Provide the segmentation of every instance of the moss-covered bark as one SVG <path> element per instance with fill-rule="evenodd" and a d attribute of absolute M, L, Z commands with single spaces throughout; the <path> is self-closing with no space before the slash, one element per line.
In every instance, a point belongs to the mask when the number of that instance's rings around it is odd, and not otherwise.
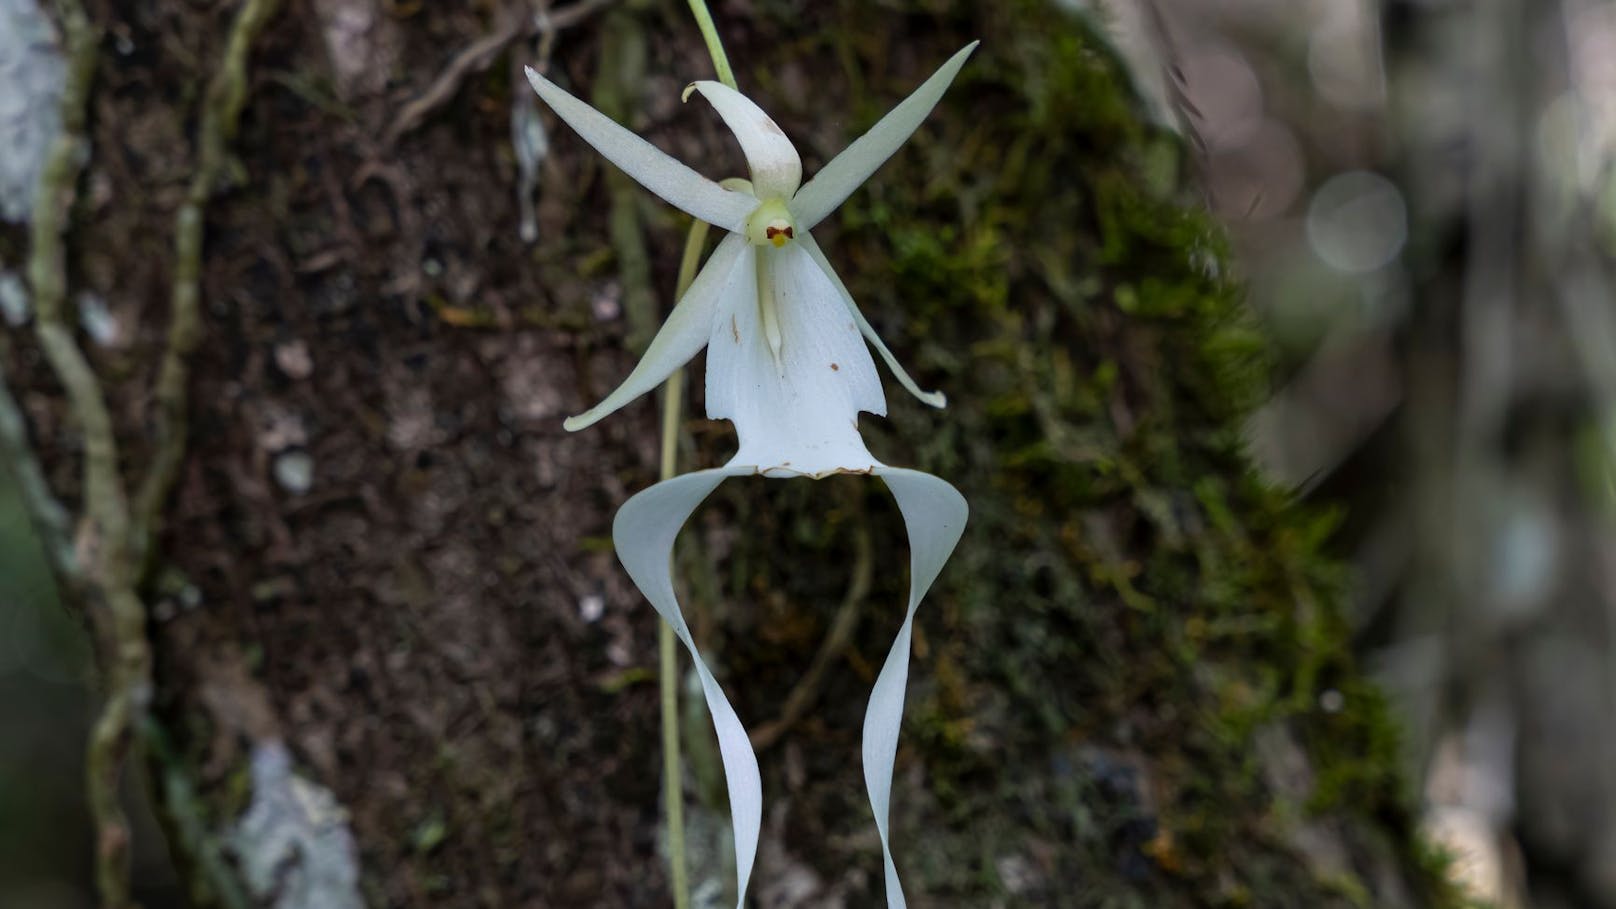
<path fill-rule="evenodd" d="M 1039 3 L 1018 3 L 987 17 L 949 19 L 943 34 L 903 48 L 923 59 L 939 58 L 963 35 L 981 35 L 984 48 L 915 149 L 885 170 L 878 186 L 847 212 L 831 245 L 848 265 L 854 294 L 954 401 L 942 416 L 899 402 L 876 450 L 959 480 L 973 506 L 972 526 L 933 603 L 921 681 L 911 695 L 910 790 L 899 802 L 900 823 L 919 836 L 909 858 L 942 904 L 1037 901 L 1055 905 L 1435 905 L 1451 900 L 1416 840 L 1396 769 L 1395 737 L 1379 697 L 1354 670 L 1337 609 L 1344 577 L 1320 549 L 1332 519 L 1303 510 L 1251 472 L 1238 437 L 1242 415 L 1264 390 L 1264 345 L 1245 315 L 1217 233 L 1179 178 L 1180 149 L 1142 124 L 1114 64 L 1088 30 Z M 760 542 L 750 577 L 757 591 L 791 589 L 799 565 L 768 567 L 782 547 L 839 546 L 814 525 Z M 861 73 L 880 73 L 892 36 L 849 28 L 843 53 Z M 874 653 L 893 620 L 868 622 L 859 652 Z M 853 729 L 859 678 L 830 700 L 848 705 L 841 729 Z M 758 662 L 786 664 L 811 641 L 811 632 Z M 897 602 L 903 578 L 885 576 L 871 602 Z M 811 511 L 816 491 L 796 488 L 787 515 Z M 804 589 L 785 610 L 827 599 L 827 591 Z M 731 651 L 754 650 L 736 634 Z"/>
<path fill-rule="evenodd" d="M 1240 448 L 1240 419 L 1264 389 L 1264 343 L 1247 320 L 1216 229 L 1200 211 L 1176 141 L 1143 125 L 1115 62 L 1083 21 L 1047 3 L 842 3 L 717 6 L 739 82 L 799 141 L 809 173 L 964 42 L 984 44 L 919 137 L 818 233 L 868 315 L 923 382 L 951 396 L 944 413 L 892 396 L 890 421 L 866 420 L 877 456 L 952 478 L 972 501 L 972 526 L 921 614 L 895 798 L 894 837 L 915 906 L 1456 906 L 1416 836 L 1383 703 L 1353 666 L 1337 611 L 1344 576 L 1319 547 L 1332 524 L 1256 477 Z M 508 135 L 513 69 L 502 59 L 396 145 L 379 139 L 397 107 L 488 23 L 458 10 L 331 0 L 271 26 L 236 150 L 244 181 L 210 210 L 191 444 L 162 545 L 170 566 L 149 594 L 160 683 L 162 780 L 184 779 L 186 840 L 221 838 L 250 802 L 245 745 L 283 737 L 306 775 L 331 788 L 349 811 L 375 905 L 660 905 L 665 891 L 655 845 L 657 802 L 653 616 L 621 575 L 604 542 L 612 510 L 655 476 L 655 415 L 643 403 L 577 437 L 558 426 L 625 372 L 622 284 L 613 239 L 644 231 L 654 295 L 666 301 L 684 225 L 664 207 L 611 205 L 597 160 L 562 127 L 551 132 L 534 248 L 519 242 Z M 904 538 L 890 501 L 873 482 L 732 482 L 698 521 L 680 560 L 701 614 L 697 624 L 752 727 L 775 719 L 831 625 L 852 564 L 869 557 L 877 570 L 848 607 L 860 620 L 806 713 L 762 754 L 770 804 L 758 881 L 766 895 L 788 879 L 822 904 L 875 905 L 881 873 L 856 755 L 864 697 L 900 614 Z M 171 224 L 186 167 L 159 152 L 185 121 L 139 100 L 139 86 L 178 78 L 154 60 L 135 58 L 103 86 L 92 171 L 131 212 L 77 220 L 77 279 L 140 327 L 126 348 L 102 352 L 102 372 L 138 414 L 158 350 L 164 245 L 129 240 Z M 681 3 L 615 13 L 647 39 L 646 83 L 624 100 L 630 124 L 714 176 L 740 169 L 716 119 L 673 103 L 680 85 L 707 72 Z M 369 95 L 331 41 L 343 6 L 372 11 L 365 46 L 400 88 Z M 105 13 L 138 44 L 205 47 L 216 21 Z M 551 74 L 586 92 L 600 67 L 592 25 L 559 33 Z M 727 427 L 693 420 L 686 455 L 692 466 L 718 462 L 732 443 Z"/>

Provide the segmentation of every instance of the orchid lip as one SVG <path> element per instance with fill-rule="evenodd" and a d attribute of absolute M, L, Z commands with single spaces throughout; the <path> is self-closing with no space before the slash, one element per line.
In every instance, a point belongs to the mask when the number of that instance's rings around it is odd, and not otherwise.
<path fill-rule="evenodd" d="M 731 811 L 737 875 L 737 909 L 746 904 L 746 892 L 757 854 L 763 810 L 760 766 L 745 728 L 695 642 L 677 597 L 672 572 L 674 541 L 696 508 L 728 477 L 780 477 L 859 473 L 878 477 L 895 497 L 909 543 L 909 592 L 903 620 L 869 695 L 863 726 L 861 758 L 869 801 L 882 850 L 887 908 L 902 909 L 907 905 L 892 852 L 889 824 L 893 772 L 903 712 L 914 623 L 918 607 L 957 544 L 968 520 L 969 507 L 959 491 L 942 479 L 916 471 L 890 467 L 872 459 L 866 468 L 808 473 L 731 462 L 723 467 L 683 474 L 654 485 L 630 498 L 618 512 L 612 527 L 613 544 L 629 576 L 688 649 L 718 738 Z"/>

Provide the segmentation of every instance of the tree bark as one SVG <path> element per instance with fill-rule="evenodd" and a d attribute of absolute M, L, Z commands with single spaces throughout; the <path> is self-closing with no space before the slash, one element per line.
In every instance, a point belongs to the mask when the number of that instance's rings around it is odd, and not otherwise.
<path fill-rule="evenodd" d="M 718 119 L 675 102 L 681 87 L 710 69 L 681 3 L 558 4 L 537 22 L 512 10 L 358 0 L 291 2 L 254 37 L 239 124 L 217 186 L 204 187 L 199 340 L 182 376 L 188 430 L 164 408 L 178 263 L 174 229 L 202 162 L 198 106 L 226 52 L 238 5 L 91 5 L 102 65 L 90 98 L 90 155 L 67 233 L 70 288 L 103 299 L 118 331 L 89 347 L 132 485 L 163 457 L 161 425 L 183 431 L 184 449 L 140 590 L 155 669 L 150 718 L 138 730 L 174 848 L 200 905 L 642 906 L 668 902 L 659 836 L 655 617 L 622 573 L 606 542 L 615 508 L 657 476 L 656 415 L 644 402 L 576 436 L 560 425 L 619 381 L 670 295 L 686 220 L 626 182 L 528 98 L 519 66 L 530 62 L 584 97 L 615 98 L 626 124 L 714 178 L 744 172 Z M 1117 62 L 1083 19 L 1043 2 L 716 4 L 738 80 L 798 143 L 810 174 L 965 42 L 984 44 L 922 132 L 822 229 L 822 240 L 871 319 L 926 386 L 946 389 L 951 407 L 936 413 L 894 393 L 890 419 L 864 421 L 877 456 L 951 478 L 972 502 L 972 526 L 921 613 L 894 797 L 895 849 L 915 906 L 1458 906 L 1416 834 L 1383 701 L 1355 668 L 1338 610 L 1344 579 L 1320 545 L 1332 524 L 1253 474 L 1239 440 L 1240 421 L 1264 389 L 1264 343 L 1246 320 L 1218 233 L 1196 203 L 1179 142 L 1141 117 Z M 878 905 L 881 863 L 858 766 L 860 716 L 905 590 L 903 533 L 889 499 L 867 480 L 729 483 L 695 521 L 678 560 L 704 641 L 748 726 L 771 731 L 761 755 L 768 806 L 754 894 L 766 906 Z M 78 511 L 80 430 L 28 333 L 15 332 L 5 378 L 24 400 L 52 487 Z M 686 728 L 697 893 L 725 883 L 722 794 L 705 719 Z M 691 418 L 681 454 L 687 469 L 721 463 L 734 440 L 726 425 Z M 831 669 L 798 687 L 834 628 Z M 534 242 L 521 239 L 529 189 Z"/>

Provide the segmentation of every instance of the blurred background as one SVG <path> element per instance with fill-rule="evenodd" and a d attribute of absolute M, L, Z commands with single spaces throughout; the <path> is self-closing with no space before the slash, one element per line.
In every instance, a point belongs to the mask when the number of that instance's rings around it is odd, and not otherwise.
<path fill-rule="evenodd" d="M 1137 61 L 1169 52 L 1168 76 L 1149 85 L 1164 119 L 1178 124 L 1201 149 L 1208 203 L 1227 226 L 1254 306 L 1280 346 L 1278 386 L 1250 424 L 1251 450 L 1271 475 L 1344 515 L 1334 544 L 1355 569 L 1351 609 L 1358 651 L 1399 705 L 1410 772 L 1420 781 L 1428 830 L 1457 853 L 1475 892 L 1504 906 L 1609 906 L 1616 897 L 1616 500 L 1616 288 L 1611 284 L 1616 215 L 1616 5 L 1600 0 L 1321 0 L 1309 2 L 1159 0 L 1157 4 L 1107 3 Z"/>
<path fill-rule="evenodd" d="M 1572 0 L 1059 0 L 1112 35 L 1158 123 L 1185 136 L 1209 206 L 1228 231 L 1239 276 L 1279 352 L 1272 393 L 1247 426 L 1251 452 L 1271 477 L 1342 517 L 1329 546 L 1354 569 L 1350 611 L 1356 650 L 1393 699 L 1405 732 L 1404 755 L 1430 835 L 1453 850 L 1472 892 L 1503 907 L 1616 907 L 1616 272 L 1616 1 Z M 89 836 L 79 777 L 93 688 L 84 632 L 61 606 L 7 471 L 0 474 L 0 905 L 27 907 L 87 906 Z M 0 217 L 21 222 L 55 121 L 64 72 L 49 19 L 32 0 L 0 0 L 0 181 Z M 141 855 L 136 877 L 155 906 L 173 897 L 161 855 Z M 19 325 L 19 262 L 0 262 L 0 314 Z M 80 304 L 87 331 L 95 331 L 95 302 Z"/>

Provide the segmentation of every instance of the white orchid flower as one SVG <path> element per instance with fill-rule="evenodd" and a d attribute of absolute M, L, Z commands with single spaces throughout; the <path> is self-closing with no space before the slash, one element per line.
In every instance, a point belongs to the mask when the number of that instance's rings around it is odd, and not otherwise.
<path fill-rule="evenodd" d="M 884 465 L 869 453 L 856 427 L 859 411 L 885 416 L 886 400 L 865 340 L 880 354 L 904 388 L 930 406 L 945 406 L 943 394 L 921 391 L 866 321 L 810 233 L 919 128 L 977 44 L 963 48 L 878 123 L 803 185 L 799 154 L 775 123 L 747 97 L 720 83 L 700 80 L 685 91 L 702 93 L 732 130 L 745 152 L 752 180 L 714 182 L 664 153 L 531 70 L 526 75 L 538 95 L 589 144 L 649 190 L 691 215 L 728 231 L 626 380 L 594 408 L 565 422 L 568 431 L 585 428 L 658 385 L 707 346 L 707 416 L 734 422 L 740 450 L 724 467 L 676 476 L 641 492 L 626 502 L 614 520 L 613 541 L 629 575 L 690 651 L 718 734 L 734 825 L 739 904 L 743 904 L 757 848 L 762 811 L 760 771 L 747 734 L 694 642 L 674 594 L 670 558 L 675 537 L 695 508 L 728 476 L 822 477 L 840 472 L 878 475 L 891 488 L 907 526 L 911 549 L 911 591 L 904 621 L 872 691 L 864 725 L 863 762 L 867 787 L 883 850 L 888 907 L 906 906 L 888 838 L 888 810 L 915 610 L 960 538 L 968 514 L 965 500 L 950 484 L 929 474 Z"/>

